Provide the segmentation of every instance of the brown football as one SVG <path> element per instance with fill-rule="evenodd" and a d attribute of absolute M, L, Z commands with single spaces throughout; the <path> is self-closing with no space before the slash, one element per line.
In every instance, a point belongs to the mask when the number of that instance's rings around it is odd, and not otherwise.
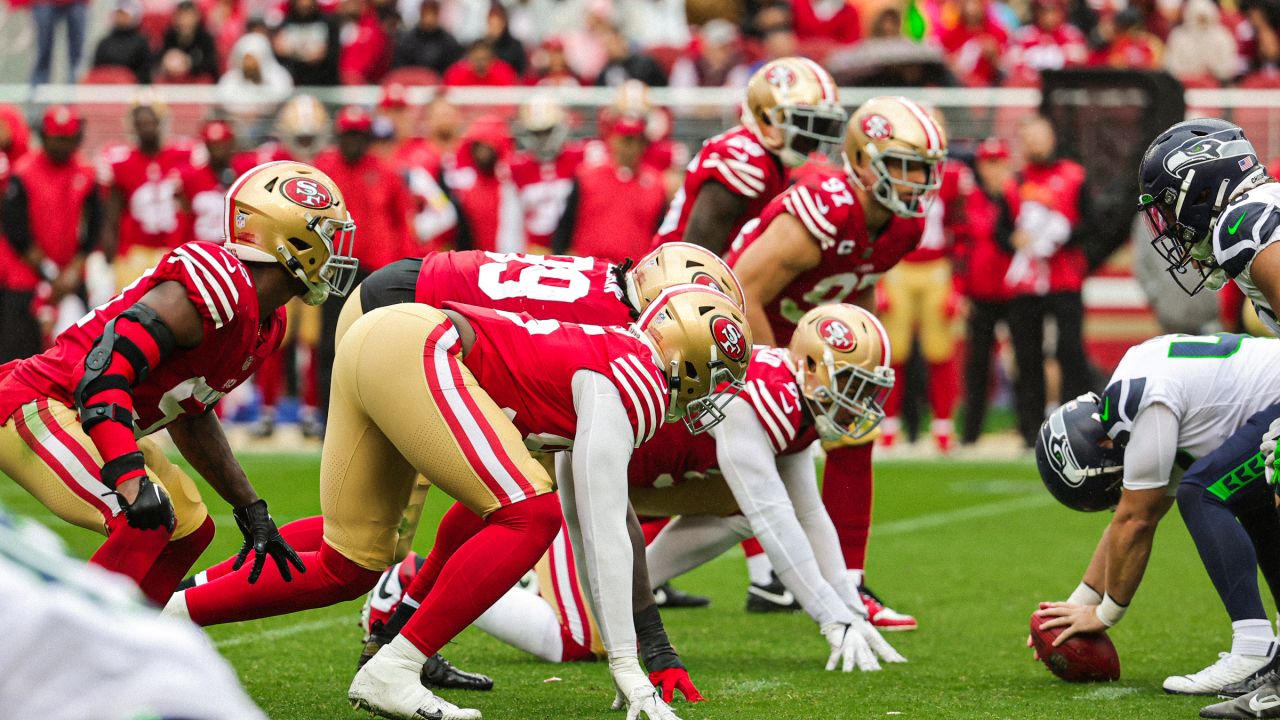
<path fill-rule="evenodd" d="M 1030 632 L 1033 645 L 1039 658 L 1052 673 L 1067 682 L 1080 683 L 1118 680 L 1120 676 L 1120 662 L 1115 646 L 1105 633 L 1075 635 L 1057 648 L 1053 648 L 1053 642 L 1064 628 L 1041 629 L 1041 622 L 1047 619 L 1033 613 L 1030 620 Z"/>

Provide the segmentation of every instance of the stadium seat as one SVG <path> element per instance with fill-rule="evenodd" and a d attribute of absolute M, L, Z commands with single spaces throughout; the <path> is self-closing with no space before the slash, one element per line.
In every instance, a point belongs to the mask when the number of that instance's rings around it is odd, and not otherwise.
<path fill-rule="evenodd" d="M 431 69 L 414 66 L 406 66 L 391 70 L 384 78 L 382 82 L 383 87 L 393 84 L 399 84 L 407 87 L 412 86 L 438 86 L 441 80 L 439 75 Z"/>
<path fill-rule="evenodd" d="M 81 84 L 100 84 L 104 85 L 117 84 L 137 84 L 137 78 L 131 69 L 123 66 L 104 65 L 90 68 L 80 80 Z"/>

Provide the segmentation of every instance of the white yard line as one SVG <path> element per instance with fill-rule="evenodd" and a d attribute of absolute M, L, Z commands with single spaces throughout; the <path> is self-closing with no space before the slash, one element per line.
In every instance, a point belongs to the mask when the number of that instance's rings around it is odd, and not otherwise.
<path fill-rule="evenodd" d="M 907 534 L 926 529 L 979 519 L 1050 505 L 1055 501 L 1048 493 L 1044 494 L 1017 498 L 967 507 L 876 524 L 872 528 L 872 536 L 879 537 Z"/>
<path fill-rule="evenodd" d="M 303 633 L 345 625 L 355 625 L 353 618 L 345 617 L 333 617 L 324 619 L 296 623 L 259 632 L 247 632 L 238 634 L 216 641 L 215 646 L 220 649 L 224 649 L 249 644 L 270 641 Z"/>

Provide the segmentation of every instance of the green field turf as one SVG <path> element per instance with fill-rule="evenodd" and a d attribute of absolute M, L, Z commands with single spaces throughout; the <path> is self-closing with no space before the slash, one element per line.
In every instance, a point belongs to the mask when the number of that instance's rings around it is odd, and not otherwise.
<path fill-rule="evenodd" d="M 919 616 L 921 630 L 888 637 L 912 662 L 872 674 L 823 672 L 827 646 L 806 615 L 762 616 L 744 613 L 745 569 L 736 551 L 678 581 L 681 588 L 713 597 L 711 609 L 667 612 L 667 628 L 709 703 L 675 706 L 684 719 L 821 720 L 843 718 L 1192 718 L 1207 699 L 1168 697 L 1159 690 L 1164 676 L 1197 671 L 1229 647 L 1230 626 L 1175 510 L 1161 529 L 1145 583 L 1124 622 L 1112 632 L 1122 658 L 1122 681 L 1104 685 L 1068 685 L 1053 678 L 1024 648 L 1028 616 L 1039 600 L 1062 599 L 1074 588 L 1107 517 L 1074 513 L 1053 504 L 1029 465 L 897 460 L 879 464 L 869 580 L 893 606 Z M 276 720 L 320 720 L 362 717 L 346 706 L 345 695 L 359 648 L 358 601 L 340 606 L 264 621 L 212 628 L 209 633 L 238 671 L 251 696 Z M 445 653 L 458 665 L 490 674 L 497 681 L 494 692 L 445 694 L 457 703 L 480 708 L 488 719 L 621 718 L 607 710 L 613 694 L 604 664 L 550 665 L 526 657 L 475 630 L 467 630 Z M 249 456 L 243 462 L 279 522 L 316 513 L 318 458 L 310 456 Z M 219 534 L 202 563 L 226 557 L 239 546 L 239 535 L 224 504 L 210 498 Z M 0 500 L 16 511 L 53 520 L 7 480 L 0 487 Z M 51 521 L 75 551 L 87 555 L 97 544 L 96 536 Z M 417 543 L 425 550 L 444 503 L 435 493 Z"/>

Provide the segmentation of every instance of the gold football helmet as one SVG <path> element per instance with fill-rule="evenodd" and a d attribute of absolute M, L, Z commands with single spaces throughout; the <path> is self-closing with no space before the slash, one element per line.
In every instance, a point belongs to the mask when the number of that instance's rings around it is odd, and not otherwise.
<path fill-rule="evenodd" d="M 661 245 L 642 258 L 634 267 L 626 273 L 625 286 L 628 301 L 638 312 L 642 312 L 666 289 L 678 284 L 694 284 L 710 287 L 727 295 L 737 307 L 744 308 L 744 295 L 740 283 L 733 272 L 722 259 L 707 249 L 690 243 L 673 242 Z"/>
<path fill-rule="evenodd" d="M 665 289 L 642 313 L 635 326 L 636 331 L 651 347 L 668 383 L 667 422 L 681 417 L 694 434 L 704 432 L 724 419 L 723 408 L 743 386 L 752 346 L 750 329 L 741 308 L 727 295 L 704 285 L 684 284 Z"/>
<path fill-rule="evenodd" d="M 559 153 L 569 134 L 569 116 L 562 104 L 552 95 L 539 93 L 519 108 L 517 136 L 523 148 L 537 156 L 540 160 L 547 161 L 554 159 Z"/>
<path fill-rule="evenodd" d="M 322 103 L 312 95 L 299 94 L 289 99 L 281 109 L 277 117 L 275 132 L 279 139 L 295 157 L 310 157 L 325 145 L 331 124 L 329 115 Z"/>
<path fill-rule="evenodd" d="M 886 330 L 872 313 L 860 307 L 848 304 L 833 304 L 816 307 L 802 316 L 792 337 L 789 348 L 796 370 L 797 383 L 814 416 L 816 429 L 822 440 L 858 439 L 869 435 L 884 418 L 883 403 L 895 382 Z"/>
<path fill-rule="evenodd" d="M 771 61 L 760 68 L 749 80 L 741 121 L 759 137 L 766 148 L 775 153 L 789 168 L 803 165 L 810 153 L 821 150 L 824 145 L 840 144 L 846 113 L 839 103 L 835 81 L 827 71 L 809 58 L 788 57 Z"/>
<path fill-rule="evenodd" d="M 310 305 L 320 305 L 332 294 L 345 297 L 353 285 L 358 262 L 351 254 L 356 226 L 347 209 L 340 189 L 326 174 L 307 164 L 290 161 L 277 161 L 258 165 L 239 178 L 227 192 L 225 201 L 226 247 L 245 262 L 279 262 L 308 288 L 302 300 Z"/>
<path fill-rule="evenodd" d="M 905 97 L 881 96 L 867 101 L 850 118 L 844 143 L 844 162 L 851 181 L 872 193 L 877 201 L 900 217 L 923 217 L 941 182 L 941 165 L 947 154 L 947 134 L 928 111 L 915 102 Z M 854 168 L 870 171 L 875 179 L 870 187 L 866 187 Z M 919 180 L 912 179 L 922 170 L 924 176 Z"/>

